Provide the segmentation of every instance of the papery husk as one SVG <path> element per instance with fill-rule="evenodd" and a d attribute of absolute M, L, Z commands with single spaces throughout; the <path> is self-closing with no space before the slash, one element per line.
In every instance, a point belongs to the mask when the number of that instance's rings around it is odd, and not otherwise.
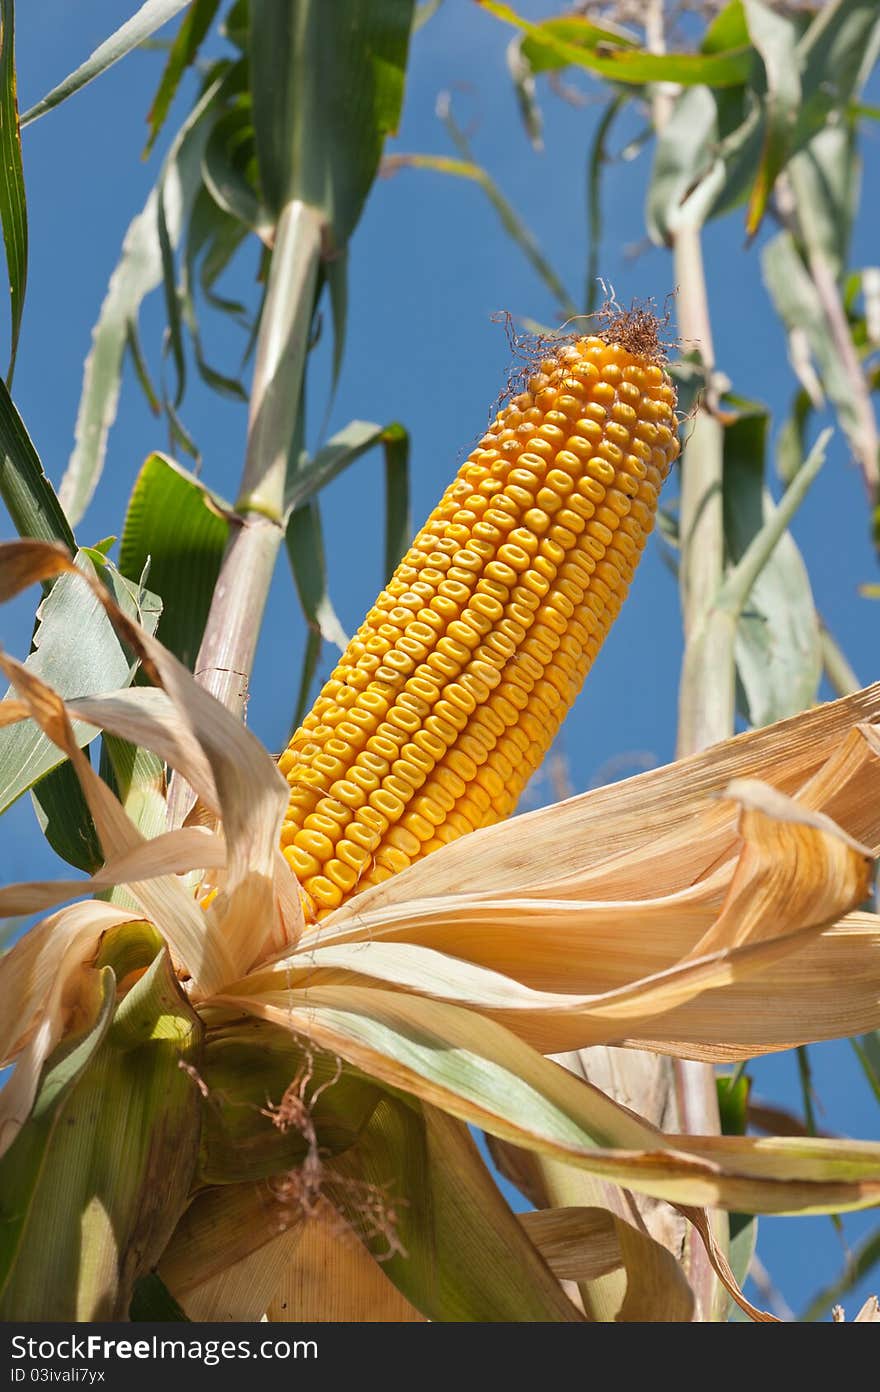
<path fill-rule="evenodd" d="M 288 1257 L 285 1268 L 267 1311 L 269 1320 L 275 1322 L 424 1322 L 425 1317 L 408 1302 L 366 1250 L 359 1239 L 328 1202 L 321 1200 L 306 1220 Z"/>
<path fill-rule="evenodd" d="M 193 1321 L 258 1321 L 267 1309 L 297 1242 L 304 1215 L 296 1203 L 281 1201 L 268 1183 L 226 1185 L 201 1191 L 181 1218 L 158 1266 L 159 1276 Z"/>
<path fill-rule="evenodd" d="M 694 1312 L 694 1298 L 680 1265 L 669 1251 L 635 1224 L 600 1208 L 554 1208 L 521 1214 L 520 1221 L 556 1276 L 561 1280 L 588 1282 L 621 1268 L 626 1274 L 624 1298 L 614 1318 L 620 1322 L 691 1322 Z"/>

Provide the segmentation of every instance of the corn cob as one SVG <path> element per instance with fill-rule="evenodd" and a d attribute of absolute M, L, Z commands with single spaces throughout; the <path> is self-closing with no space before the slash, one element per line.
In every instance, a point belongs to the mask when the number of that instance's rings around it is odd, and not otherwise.
<path fill-rule="evenodd" d="M 354 638 L 279 763 L 292 789 L 282 839 L 284 853 L 321 915 L 455 838 L 508 816 L 551 743 L 619 609 L 655 518 L 659 490 L 678 451 L 674 389 L 657 355 L 653 319 L 647 342 L 625 315 L 602 337 L 581 338 L 541 361 L 524 391 L 509 401 L 462 467 Z"/>

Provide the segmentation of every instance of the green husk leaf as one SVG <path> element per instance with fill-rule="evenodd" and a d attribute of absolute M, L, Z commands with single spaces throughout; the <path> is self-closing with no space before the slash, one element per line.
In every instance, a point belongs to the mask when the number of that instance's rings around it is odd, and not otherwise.
<path fill-rule="evenodd" d="M 358 1144 L 331 1165 L 330 1197 L 359 1233 L 363 1231 L 364 1194 L 375 1194 L 384 1208 L 385 1223 L 379 1219 L 363 1237 L 385 1272 L 407 1299 L 433 1322 L 495 1322 L 574 1321 L 580 1318 L 506 1204 L 488 1172 L 465 1125 L 433 1107 L 386 1095 L 376 1108 Z"/>
<path fill-rule="evenodd" d="M 0 1315 L 11 1320 L 55 1319 L 84 1320 L 126 1318 L 135 1282 L 156 1264 L 187 1201 L 197 1154 L 200 1102 L 195 1082 L 182 1067 L 197 1063 L 202 1026 L 181 993 L 167 954 L 154 930 L 143 924 L 130 924 L 107 935 L 97 962 L 113 1008 L 113 979 L 121 979 L 129 962 L 153 958 L 146 971 L 122 998 L 109 1021 L 103 1013 L 101 1039 L 34 1139 L 34 1120 L 25 1125 L 2 1163 L 14 1178 L 37 1176 L 24 1205 L 16 1202 L 17 1240 L 0 1297 Z M 46 1085 L 54 1076 L 50 1061 L 35 1115 L 41 1110 Z M 39 1145 L 40 1164 L 31 1153 L 24 1161 L 25 1148 Z"/>
<path fill-rule="evenodd" d="M 381 1096 L 378 1086 L 328 1053 L 311 1049 L 278 1027 L 252 1021 L 213 1029 L 206 1040 L 200 1075 L 208 1091 L 202 1129 L 199 1177 L 206 1184 L 220 1184 L 267 1179 L 301 1164 L 315 1144 L 325 1158 L 341 1153 L 354 1144 Z"/>

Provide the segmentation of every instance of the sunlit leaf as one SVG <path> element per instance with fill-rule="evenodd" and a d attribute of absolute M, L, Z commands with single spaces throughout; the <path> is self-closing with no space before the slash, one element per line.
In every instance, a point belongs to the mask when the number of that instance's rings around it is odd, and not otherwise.
<path fill-rule="evenodd" d="M 15 527 L 20 535 L 61 543 L 72 552 L 77 548 L 72 530 L 56 493 L 46 474 L 25 426 L 4 383 L 0 379 L 0 493 Z"/>
<path fill-rule="evenodd" d="M 152 103 L 148 116 L 150 132 L 144 152 L 145 156 L 149 154 L 163 126 L 183 75 L 187 68 L 193 64 L 219 7 L 219 0 L 194 0 L 189 13 L 184 17 L 170 51 L 160 84 Z"/>
<path fill-rule="evenodd" d="M 89 58 L 22 116 L 22 126 L 30 123 L 58 105 L 97 77 L 139 45 L 189 4 L 191 0 L 145 0 L 137 12 L 96 49 Z"/>
<path fill-rule="evenodd" d="M 149 584 L 162 600 L 163 609 L 159 632 L 162 642 L 190 669 L 195 661 L 229 533 L 228 509 L 199 482 L 164 455 L 153 453 L 147 458 L 136 480 L 129 502 L 120 545 L 119 567 L 122 574 L 136 581 L 149 561 Z"/>
<path fill-rule="evenodd" d="M 14 0 L 2 0 L 0 7 L 0 219 L 5 247 L 10 297 L 11 345 L 7 384 L 11 382 L 15 364 L 23 311 L 27 277 L 28 245 L 27 215 L 17 99 L 14 38 Z"/>
<path fill-rule="evenodd" d="M 403 98 L 404 74 L 415 0 L 338 0 L 330 7 L 318 0 L 251 0 L 251 60 L 254 120 L 262 186 L 266 200 L 276 217 L 286 202 L 296 198 L 322 212 L 338 247 L 344 246 L 353 230 L 378 168 L 385 136 L 397 128 Z"/>
<path fill-rule="evenodd" d="M 586 20 L 568 19 L 546 21 L 542 24 L 533 24 L 522 18 L 509 6 L 496 0 L 478 0 L 482 7 L 499 19 L 516 27 L 528 36 L 526 51 L 534 72 L 551 70 L 574 64 L 613 81 L 640 84 L 655 82 L 672 82 L 684 85 L 703 84 L 716 87 L 738 85 L 748 79 L 754 55 L 748 46 L 724 52 L 655 54 L 633 47 L 631 41 L 625 43 L 619 34 L 608 34 Z"/>

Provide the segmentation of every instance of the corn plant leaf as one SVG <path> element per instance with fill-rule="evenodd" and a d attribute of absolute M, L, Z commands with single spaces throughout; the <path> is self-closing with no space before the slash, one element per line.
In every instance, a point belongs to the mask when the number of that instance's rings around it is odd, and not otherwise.
<path fill-rule="evenodd" d="M 735 652 L 740 710 L 750 725 L 761 726 L 786 717 L 814 703 L 822 671 L 820 631 L 806 567 L 791 534 L 786 531 L 759 574 L 738 621 Z M 737 563 L 774 508 L 765 484 L 765 452 L 769 418 L 766 409 L 745 403 L 724 430 L 724 520 L 726 549 L 730 564 Z"/>
<path fill-rule="evenodd" d="M 801 91 L 796 50 L 798 31 L 793 21 L 776 13 L 760 0 L 744 0 L 744 10 L 750 37 L 763 62 L 766 80 L 764 145 L 748 208 L 746 224 L 748 234 L 753 237 L 761 223 L 777 177 L 786 164 L 792 145 L 801 97 Z"/>
<path fill-rule="evenodd" d="M 841 277 L 846 267 L 859 190 L 859 164 L 855 130 L 847 123 L 824 126 L 790 161 L 789 174 L 796 203 L 799 229 L 808 250 L 821 252 L 827 258 L 837 277 Z"/>
<path fill-rule="evenodd" d="M 577 1321 L 578 1316 L 496 1187 L 465 1125 L 435 1108 L 386 1095 L 371 1117 L 358 1144 L 332 1163 L 326 1192 L 368 1246 L 384 1272 L 422 1315 L 436 1322 L 472 1322 Z M 379 1200 L 377 1219 L 366 1231 L 358 1212 L 363 1210 L 365 1195 L 375 1193 Z"/>
<path fill-rule="evenodd" d="M 287 202 L 295 198 L 321 210 L 338 248 L 343 247 L 353 231 L 378 168 L 385 136 L 397 128 L 403 97 L 405 66 L 415 0 L 338 0 L 330 7 L 318 0 L 251 0 L 251 60 L 254 119 L 262 187 L 269 206 L 276 217 Z"/>
<path fill-rule="evenodd" d="M 648 230 L 653 240 L 660 245 L 668 243 L 680 220 L 682 205 L 686 197 L 714 165 L 718 135 L 716 104 L 708 87 L 698 86 L 681 93 L 657 142 L 647 199 L 646 215 Z"/>
<path fill-rule="evenodd" d="M 855 1246 L 852 1251 L 847 1252 L 844 1271 L 840 1277 L 816 1293 L 800 1317 L 800 1322 L 812 1322 L 821 1319 L 834 1305 L 839 1303 L 862 1281 L 875 1271 L 880 1261 L 880 1229 L 876 1229 Z"/>
<path fill-rule="evenodd" d="M 700 51 L 707 53 L 721 52 L 749 44 L 750 38 L 744 7 L 743 0 L 728 0 L 727 4 L 711 19 L 700 42 Z"/>
<path fill-rule="evenodd" d="M 21 1229 L 15 1263 L 0 1300 L 0 1309 L 6 1319 L 70 1318 L 83 1320 L 126 1317 L 134 1282 L 154 1266 L 186 1204 L 197 1152 L 199 1097 L 193 1080 L 178 1064 L 196 1062 L 201 1035 L 201 1024 L 184 999 L 158 935 L 141 924 L 119 930 L 126 942 L 104 942 L 97 966 L 121 952 L 128 962 L 139 960 L 135 944 L 143 946 L 147 970 L 121 1000 L 97 1049 L 53 1114 L 53 1131 Z M 29 1126 L 24 1126 L 4 1162 L 16 1169 L 15 1150 L 28 1142 Z"/>
<path fill-rule="evenodd" d="M 273 1193 L 271 1186 L 262 1183 L 225 1185 L 202 1190 L 182 1216 L 161 1261 L 158 1275 L 191 1320 L 259 1320 L 265 1312 L 300 1234 L 304 1214 L 298 1203 L 285 1203 L 283 1193 Z"/>
<path fill-rule="evenodd" d="M 322 523 L 317 499 L 313 497 L 290 513 L 285 534 L 286 548 L 303 613 L 311 631 L 318 634 L 323 641 L 328 641 L 344 651 L 348 641 L 329 595 Z"/>
<path fill-rule="evenodd" d="M 300 453 L 295 467 L 288 471 L 285 495 L 285 506 L 288 511 L 294 510 L 308 502 L 324 487 L 369 450 L 383 442 L 386 428 L 367 422 L 354 420 L 333 436 L 311 457 L 304 452 Z"/>
<path fill-rule="evenodd" d="M 748 80 L 752 68 L 753 52 L 747 45 L 729 51 L 653 54 L 636 47 L 618 32 L 609 33 L 588 21 L 575 18 L 555 19 L 535 25 L 522 18 L 508 5 L 495 0 L 478 0 L 482 7 L 499 19 L 521 30 L 529 38 L 524 50 L 535 72 L 554 70 L 574 64 L 613 81 L 635 84 L 670 82 L 686 85 L 702 84 L 712 87 L 737 86 Z"/>
<path fill-rule="evenodd" d="M 185 15 L 173 42 L 159 86 L 148 114 L 149 136 L 144 152 L 144 157 L 149 155 L 166 119 L 184 73 L 195 61 L 200 47 L 213 21 L 219 7 L 219 0 L 193 0 L 189 13 Z"/>
<path fill-rule="evenodd" d="M 205 185 L 217 206 L 236 222 L 255 233 L 267 245 L 271 244 L 275 220 L 271 210 L 263 202 L 259 188 L 255 138 L 250 94 L 243 92 L 237 103 L 224 112 L 215 124 L 205 147 L 202 171 Z"/>
<path fill-rule="evenodd" d="M 319 1200 L 313 1207 L 289 1255 L 267 1311 L 267 1318 L 271 1323 L 338 1322 L 347 1323 L 374 1322 L 389 1324 L 423 1322 L 424 1317 L 404 1298 L 390 1280 L 383 1267 L 373 1260 L 356 1234 L 327 1202 Z"/>
<path fill-rule="evenodd" d="M 213 115 L 213 104 L 221 84 L 212 83 L 178 133 L 169 152 L 158 181 L 141 213 L 131 222 L 124 240 L 121 259 L 113 272 L 94 332 L 92 346 L 86 361 L 83 386 L 75 429 L 75 446 L 59 490 L 60 498 L 73 526 L 80 520 L 93 494 L 103 467 L 108 434 L 117 413 L 123 359 L 132 322 L 136 323 L 142 300 L 163 283 L 163 260 L 158 228 L 158 208 L 162 189 L 167 242 L 172 249 L 177 247 L 201 182 L 201 159 Z"/>
<path fill-rule="evenodd" d="M 162 614 L 158 631 L 162 642 L 190 669 L 195 662 L 229 533 L 228 506 L 214 496 L 204 485 L 163 454 L 153 453 L 147 458 L 137 478 L 128 505 L 120 545 L 119 566 L 121 574 L 136 582 L 148 564 L 150 588 L 162 597 Z"/>
<path fill-rule="evenodd" d="M 804 97 L 798 116 L 798 145 L 810 138 L 824 125 L 830 113 L 836 109 L 843 110 L 857 97 L 880 52 L 880 20 L 874 0 L 832 0 L 817 12 L 798 44 L 798 58 L 802 71 L 802 89 Z"/>
<path fill-rule="evenodd" d="M 98 870 L 103 862 L 103 854 L 99 838 L 81 788 L 69 762 L 63 761 L 41 778 L 30 793 L 38 823 L 45 838 L 56 854 L 69 864 L 90 874 Z"/>
<path fill-rule="evenodd" d="M 138 10 L 90 55 L 91 56 L 22 116 L 22 125 L 29 124 L 57 106 L 92 81 L 142 43 L 189 4 L 191 0 L 146 0 Z"/>
<path fill-rule="evenodd" d="M 395 423 L 383 430 L 382 439 L 385 455 L 385 570 L 386 581 L 390 578 L 409 548 L 412 536 L 410 501 L 409 454 L 409 435 L 402 425 Z"/>
<path fill-rule="evenodd" d="M 18 534 L 65 545 L 72 553 L 76 548 L 73 533 L 57 495 L 44 470 L 33 443 L 4 383 L 0 379 L 0 494 Z"/>
<path fill-rule="evenodd" d="M 514 88 L 521 117 L 526 134 L 533 149 L 539 152 L 543 150 L 543 119 L 540 107 L 536 98 L 534 74 L 522 51 L 523 37 L 515 35 L 507 46 L 506 55 L 508 69 Z"/>
<path fill-rule="evenodd" d="M 0 4 L 0 219 L 5 247 L 10 298 L 11 342 L 7 384 L 11 382 L 15 363 L 22 318 L 27 277 L 28 243 L 27 217 L 18 111 L 14 43 L 14 0 L 3 0 Z"/>
<path fill-rule="evenodd" d="M 0 1204 L 0 1309 L 4 1298 L 25 1238 L 28 1215 L 39 1198 L 40 1172 L 43 1162 L 51 1153 L 53 1134 L 61 1123 L 64 1101 L 84 1072 L 110 1027 L 115 1006 L 116 982 L 112 969 L 105 967 L 101 972 L 92 972 L 80 999 L 83 1024 L 68 1035 L 46 1062 L 30 1118 L 0 1162 L 3 1183 Z"/>
<path fill-rule="evenodd" d="M 25 664 L 29 671 L 43 678 L 67 696 L 82 696 L 126 686 L 135 672 L 131 662 L 96 597 L 72 576 L 61 576 L 40 606 L 33 652 Z M 0 729 L 0 812 L 64 759 L 62 751 L 31 721 Z M 131 584 L 110 564 L 100 566 L 101 577 L 110 587 L 118 603 L 149 630 L 155 629 L 161 608 L 157 597 Z M 94 739 L 99 731 L 81 721 L 74 726 L 77 741 L 84 747 Z M 98 574 L 95 553 L 80 553 L 78 563 L 87 573 Z M 76 807 L 71 809 L 70 835 L 75 835 Z"/>
<path fill-rule="evenodd" d="M 662 1134 L 515 1038 L 509 1031 L 469 1009 L 388 990 L 322 985 L 300 992 L 221 993 L 217 1001 L 302 1033 L 390 1086 L 404 1090 L 496 1136 L 597 1173 L 628 1188 L 674 1202 L 752 1212 L 800 1212 L 839 1211 L 873 1205 L 880 1194 L 880 1146 L 863 1143 L 739 1138 L 675 1137 L 672 1146 Z"/>
<path fill-rule="evenodd" d="M 861 421 L 859 408 L 850 379 L 829 335 L 826 318 L 816 289 L 799 255 L 793 237 L 787 232 L 781 232 L 763 247 L 762 270 L 764 280 L 778 313 L 789 331 L 800 328 L 805 334 L 821 375 L 823 386 L 834 406 L 841 425 L 851 443 L 860 441 Z"/>

